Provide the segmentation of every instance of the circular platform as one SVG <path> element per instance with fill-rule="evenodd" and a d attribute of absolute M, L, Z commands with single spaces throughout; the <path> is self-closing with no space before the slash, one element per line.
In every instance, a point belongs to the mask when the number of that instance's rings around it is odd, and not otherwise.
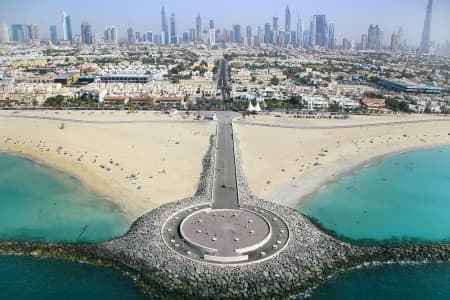
<path fill-rule="evenodd" d="M 284 248 L 289 239 L 289 232 L 286 224 L 275 214 L 267 210 L 252 206 L 246 206 L 239 209 L 212 209 L 208 204 L 189 208 L 179 212 L 166 221 L 162 231 L 162 236 L 165 244 L 177 253 L 191 259 L 220 264 L 230 264 L 254 262 L 268 258 Z"/>

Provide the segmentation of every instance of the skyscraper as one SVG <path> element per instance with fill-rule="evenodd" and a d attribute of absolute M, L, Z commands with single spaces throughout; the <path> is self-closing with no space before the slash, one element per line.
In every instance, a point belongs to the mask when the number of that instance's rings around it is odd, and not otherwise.
<path fill-rule="evenodd" d="M 86 22 L 83 22 L 81 25 L 81 40 L 82 44 L 88 45 L 92 45 L 93 43 L 93 37 L 92 28 L 90 24 Z"/>
<path fill-rule="evenodd" d="M 301 18 L 299 17 L 298 16 L 297 25 L 297 46 L 299 49 L 303 49 L 303 23 Z"/>
<path fill-rule="evenodd" d="M 11 41 L 18 42 L 24 42 L 25 40 L 25 28 L 23 24 L 12 24 L 11 27 Z"/>
<path fill-rule="evenodd" d="M 66 41 L 72 41 L 72 31 L 71 16 L 69 15 L 64 11 L 63 12 L 62 22 L 63 40 Z"/>
<path fill-rule="evenodd" d="M 249 24 L 246 28 L 246 44 L 248 47 L 252 47 L 252 29 L 250 25 Z"/>
<path fill-rule="evenodd" d="M 278 17 L 273 17 L 273 24 L 272 41 L 274 45 L 276 45 L 278 44 L 279 30 L 278 21 Z"/>
<path fill-rule="evenodd" d="M 173 44 L 177 44 L 178 42 L 178 40 L 176 32 L 176 25 L 175 14 L 173 13 L 171 14 L 170 25 L 170 43 Z"/>
<path fill-rule="evenodd" d="M 10 42 L 9 30 L 8 26 L 5 22 L 1 22 L 3 23 L 0 23 L 0 43 Z"/>
<path fill-rule="evenodd" d="M 57 32 L 57 26 L 55 25 L 50 25 L 50 39 L 53 45 L 56 45 L 58 43 Z"/>
<path fill-rule="evenodd" d="M 24 25 L 24 35 L 25 41 L 38 41 L 39 39 L 39 30 L 38 25 L 34 24 L 26 24 L 28 25 Z"/>
<path fill-rule="evenodd" d="M 209 44 L 210 46 L 214 46 L 216 42 L 216 34 L 214 20 L 210 20 L 209 23 Z"/>
<path fill-rule="evenodd" d="M 360 49 L 362 50 L 366 50 L 368 47 L 368 35 L 366 34 L 362 34 L 361 39 L 361 44 Z"/>
<path fill-rule="evenodd" d="M 272 34 L 271 27 L 270 23 L 266 23 L 264 27 L 264 44 L 269 44 L 273 43 L 272 38 Z"/>
<path fill-rule="evenodd" d="M 128 44 L 135 44 L 135 40 L 134 31 L 132 27 L 129 27 L 127 30 L 127 38 Z"/>
<path fill-rule="evenodd" d="M 328 49 L 332 49 L 331 50 L 335 49 L 335 28 L 333 23 L 330 23 L 328 27 Z"/>
<path fill-rule="evenodd" d="M 374 26 L 372 23 L 369 27 L 368 36 L 368 49 L 377 50 L 381 49 L 381 40 L 380 29 L 378 25 Z"/>
<path fill-rule="evenodd" d="M 322 48 L 327 48 L 328 46 L 328 26 L 326 20 L 326 16 L 324 15 L 314 15 L 313 18 L 314 18 L 315 36 L 314 43 L 315 41 L 314 46 L 318 46 Z"/>
<path fill-rule="evenodd" d="M 169 44 L 169 35 L 168 22 L 167 17 L 165 12 L 165 8 L 163 5 L 161 12 L 161 20 L 162 44 L 166 45 Z"/>
<path fill-rule="evenodd" d="M 117 43 L 118 39 L 117 27 L 115 26 L 106 26 L 105 31 L 104 39 L 106 42 L 113 43 Z"/>
<path fill-rule="evenodd" d="M 200 14 L 198 14 L 198 16 L 196 18 L 196 39 L 197 43 L 201 43 L 202 41 L 202 20 Z"/>
<path fill-rule="evenodd" d="M 241 26 L 239 25 L 233 25 L 234 38 L 234 42 L 238 44 L 242 43 L 241 42 L 242 35 L 241 34 Z"/>
<path fill-rule="evenodd" d="M 288 45 L 292 44 L 290 37 L 291 37 L 291 14 L 288 4 L 285 11 L 285 44 Z"/>
<path fill-rule="evenodd" d="M 399 50 L 399 38 L 398 34 L 394 32 L 391 37 L 391 47 L 390 45 L 391 51 L 393 51 L 394 52 Z"/>
<path fill-rule="evenodd" d="M 425 20 L 422 35 L 420 47 L 421 52 L 426 54 L 429 53 L 430 49 L 430 42 L 431 26 L 432 16 L 433 0 L 429 0 L 427 8 Z"/>

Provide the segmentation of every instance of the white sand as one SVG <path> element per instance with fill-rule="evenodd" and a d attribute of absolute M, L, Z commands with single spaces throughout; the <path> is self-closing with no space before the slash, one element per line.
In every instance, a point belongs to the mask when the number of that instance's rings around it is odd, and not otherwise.
<path fill-rule="evenodd" d="M 191 196 L 195 193 L 202 169 L 202 160 L 209 146 L 209 138 L 215 131 L 215 122 L 189 122 L 178 116 L 158 115 L 151 113 L 128 114 L 124 112 L 57 112 L 53 111 L 43 112 L 21 112 L 17 114 L 0 110 L 0 150 L 19 153 L 66 172 L 77 178 L 89 188 L 116 203 L 132 220 L 161 205 Z M 91 124 L 37 119 L 9 118 L 1 117 L 6 115 L 11 116 L 34 116 L 108 122 Z M 117 121 L 138 122 L 136 123 L 112 123 Z M 136 179 L 127 179 L 132 173 L 136 175 Z M 60 129 L 61 123 L 64 123 L 64 129 Z"/>
<path fill-rule="evenodd" d="M 434 120 L 446 120 L 442 122 L 429 122 L 410 124 L 400 124 L 385 126 L 372 126 L 353 128 L 314 129 L 298 129 L 278 128 L 237 124 L 233 125 L 239 138 L 244 170 L 251 189 L 256 195 L 265 199 L 290 206 L 295 207 L 308 195 L 316 191 L 328 183 L 351 171 L 355 168 L 368 163 L 383 156 L 419 148 L 450 144 L 450 117 L 435 117 Z M 251 118 L 248 122 L 254 122 L 293 126 L 341 126 L 359 124 L 370 124 L 384 122 L 392 122 L 430 119 L 430 117 L 414 116 L 386 117 L 366 117 L 360 116 L 347 120 L 310 120 L 287 118 L 276 118 L 258 115 L 255 119 Z"/>

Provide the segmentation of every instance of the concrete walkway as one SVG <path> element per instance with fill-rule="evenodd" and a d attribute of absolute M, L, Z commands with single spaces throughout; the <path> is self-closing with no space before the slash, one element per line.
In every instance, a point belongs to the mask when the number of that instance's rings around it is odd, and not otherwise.
<path fill-rule="evenodd" d="M 232 119 L 237 114 L 230 112 L 217 112 L 218 122 L 217 144 L 213 193 L 213 209 L 238 209 L 239 207 L 238 191 L 236 177 L 236 172 L 234 148 L 233 136 Z"/>

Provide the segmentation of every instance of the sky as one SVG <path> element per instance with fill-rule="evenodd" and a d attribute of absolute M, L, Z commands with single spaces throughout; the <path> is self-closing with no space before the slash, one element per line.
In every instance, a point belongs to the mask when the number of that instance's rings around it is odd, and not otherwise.
<path fill-rule="evenodd" d="M 301 17 L 305 25 L 309 23 L 310 17 L 315 14 L 327 14 L 327 21 L 335 23 L 335 34 L 339 44 L 344 37 L 359 42 L 362 34 L 366 33 L 370 24 L 379 24 L 384 34 L 385 42 L 389 43 L 391 34 L 402 26 L 405 37 L 409 45 L 419 45 L 428 0 L 304 0 L 228 0 L 224 1 L 210 0 L 0 0 L 0 20 L 9 24 L 20 23 L 38 23 L 42 39 L 49 37 L 49 26 L 54 23 L 58 27 L 58 36 L 61 36 L 61 21 L 63 9 L 72 16 L 72 25 L 74 34 L 79 34 L 81 22 L 90 22 L 95 33 L 102 35 L 106 25 L 117 25 L 120 37 L 124 37 L 130 25 L 135 31 L 161 33 L 161 7 L 165 5 L 168 18 L 172 12 L 176 15 L 177 35 L 195 26 L 195 18 L 199 13 L 202 17 L 203 28 L 207 28 L 210 19 L 214 19 L 217 29 L 230 28 L 234 24 L 240 24 L 244 33 L 246 25 L 251 25 L 255 34 L 257 26 L 271 21 L 274 15 L 279 17 L 280 30 L 284 28 L 284 12 L 287 4 L 291 8 L 292 28 L 296 28 L 297 17 Z M 450 41 L 450 0 L 434 0 L 433 17 L 431 39 L 437 42 Z"/>

